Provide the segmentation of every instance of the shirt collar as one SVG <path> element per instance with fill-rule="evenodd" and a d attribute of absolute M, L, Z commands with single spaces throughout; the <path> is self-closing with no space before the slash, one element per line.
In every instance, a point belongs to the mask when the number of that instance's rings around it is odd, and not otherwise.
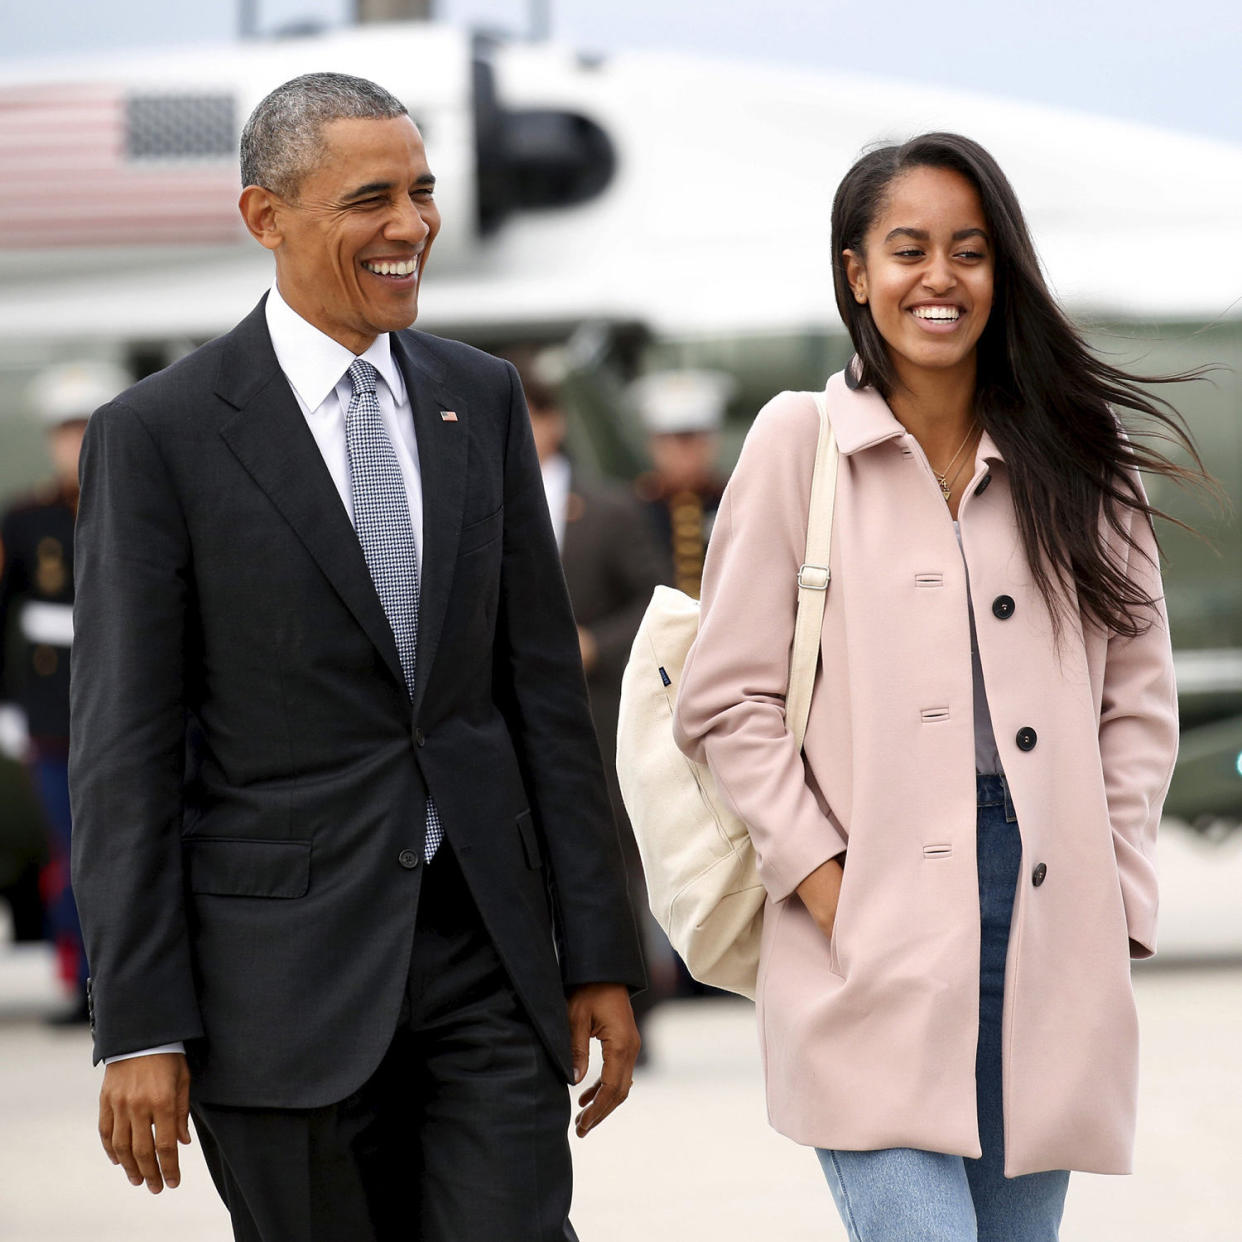
<path fill-rule="evenodd" d="M 356 355 L 310 323 L 289 306 L 273 282 L 265 307 L 266 319 L 274 350 L 280 367 L 308 410 L 313 412 L 321 405 L 346 374 Z M 391 391 L 397 406 L 405 404 L 406 392 L 400 369 L 392 354 L 389 335 L 382 332 L 360 357 L 372 364 Z"/>

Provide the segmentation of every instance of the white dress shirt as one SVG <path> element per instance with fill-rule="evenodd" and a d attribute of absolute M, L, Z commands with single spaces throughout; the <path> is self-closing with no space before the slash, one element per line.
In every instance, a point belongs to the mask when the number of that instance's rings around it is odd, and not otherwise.
<path fill-rule="evenodd" d="M 377 384 L 377 396 L 384 425 L 400 467 L 409 505 L 418 560 L 421 567 L 423 554 L 422 494 L 418 451 L 410 401 L 401 371 L 391 353 L 389 334 L 381 334 L 363 354 L 355 356 L 348 349 L 317 329 L 288 306 L 274 283 L 266 304 L 266 319 L 276 357 L 292 389 L 348 514 L 353 521 L 352 496 L 344 422 L 353 387 L 347 371 L 358 356 L 373 365 L 383 382 Z"/>
<path fill-rule="evenodd" d="M 563 551 L 571 484 L 571 468 L 569 460 L 560 453 L 553 455 L 541 464 L 542 478 L 558 550 Z"/>
<path fill-rule="evenodd" d="M 288 306 L 273 283 L 265 308 L 267 325 L 276 357 L 306 420 L 346 510 L 353 523 L 352 492 L 345 432 L 345 415 L 353 392 L 348 370 L 358 356 L 374 366 L 382 382 L 377 383 L 377 397 L 384 426 L 396 454 L 406 492 L 419 564 L 423 553 L 422 489 L 412 407 L 400 368 L 392 357 L 389 336 L 382 333 L 362 355 L 356 355 L 309 323 Z M 184 1052 L 184 1044 L 179 1042 L 106 1058 L 105 1064 L 147 1055 Z"/>

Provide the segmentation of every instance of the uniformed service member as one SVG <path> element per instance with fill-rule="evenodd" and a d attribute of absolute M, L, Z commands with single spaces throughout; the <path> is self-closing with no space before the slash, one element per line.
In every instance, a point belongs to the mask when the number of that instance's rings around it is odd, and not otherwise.
<path fill-rule="evenodd" d="M 56 947 L 60 974 L 75 998 L 69 1010 L 55 1021 L 87 1021 L 86 988 L 87 966 L 69 878 L 70 820 L 67 769 L 69 741 L 69 668 L 73 629 L 73 538 L 78 499 L 78 458 L 88 415 L 130 384 L 130 377 L 116 365 L 85 361 L 57 365 L 38 376 L 30 391 L 32 409 L 46 427 L 53 475 L 48 483 L 10 506 L 0 524 L 0 711 L 5 747 L 27 763 L 49 832 L 47 869 L 42 878 L 48 936 Z"/>
<path fill-rule="evenodd" d="M 698 599 L 705 551 L 726 481 L 717 471 L 719 434 L 735 384 L 727 373 L 704 370 L 682 370 L 651 373 L 634 382 L 629 393 L 647 431 L 647 447 L 653 468 L 634 483 L 638 496 L 645 503 L 662 549 L 666 550 L 665 582 Z"/>

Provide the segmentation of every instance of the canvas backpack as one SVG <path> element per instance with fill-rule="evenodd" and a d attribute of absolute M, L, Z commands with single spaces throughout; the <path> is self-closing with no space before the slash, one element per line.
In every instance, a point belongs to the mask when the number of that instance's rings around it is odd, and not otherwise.
<path fill-rule="evenodd" d="M 678 590 L 657 586 L 636 636 L 622 680 L 616 761 L 622 794 L 641 855 L 652 913 L 696 980 L 754 998 L 765 893 L 748 830 L 721 795 L 708 768 L 683 755 L 673 739 L 672 718 L 685 660 L 698 632 L 699 603 Z M 820 424 L 811 489 L 805 558 L 797 573 L 798 599 L 786 708 L 786 723 L 801 750 L 818 659 L 825 599 L 830 577 L 828 564 L 838 456 L 826 405 L 826 393 L 814 393 Z"/>

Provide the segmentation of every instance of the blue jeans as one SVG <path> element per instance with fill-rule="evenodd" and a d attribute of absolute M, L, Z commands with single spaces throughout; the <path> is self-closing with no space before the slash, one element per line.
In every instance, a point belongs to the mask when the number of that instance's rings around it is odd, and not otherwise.
<path fill-rule="evenodd" d="M 981 924 L 980 1017 L 976 1065 L 977 1106 L 982 1158 L 973 1159 L 907 1148 L 866 1151 L 816 1150 L 851 1242 L 1056 1242 L 1069 1180 L 1068 1171 L 1043 1172 L 1010 1179 L 1004 1177 L 1001 1033 L 1005 965 L 1013 903 L 1021 861 L 1021 837 L 1003 776 L 978 776 L 977 845 Z"/>

